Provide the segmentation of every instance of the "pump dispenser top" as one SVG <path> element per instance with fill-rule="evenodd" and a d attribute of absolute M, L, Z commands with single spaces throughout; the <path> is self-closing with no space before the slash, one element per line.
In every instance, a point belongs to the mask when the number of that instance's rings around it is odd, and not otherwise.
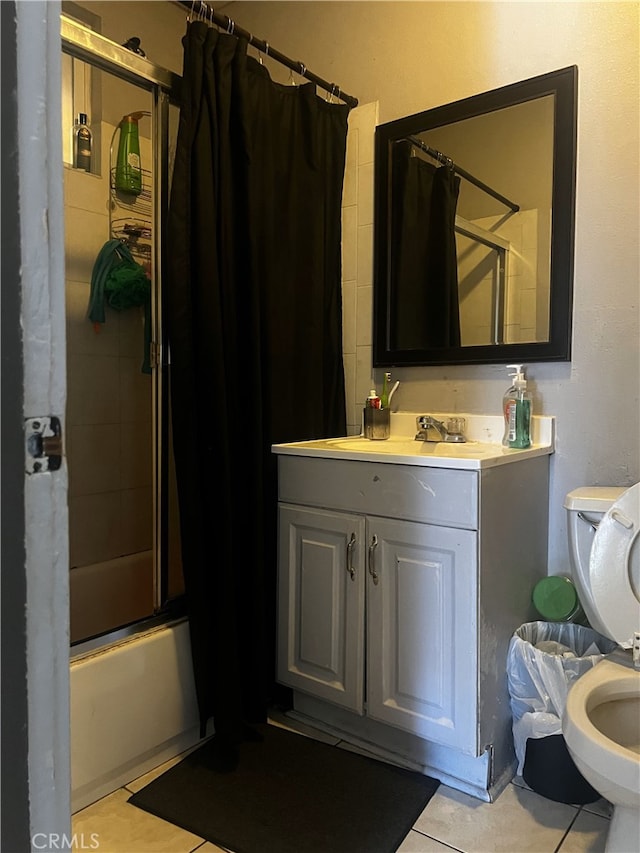
<path fill-rule="evenodd" d="M 523 449 L 531 446 L 531 396 L 527 389 L 527 381 L 525 377 L 522 364 L 507 365 L 508 370 L 515 371 L 509 374 L 513 381 L 503 398 L 503 410 L 505 422 L 505 430 L 502 445 L 511 448 Z"/>
<path fill-rule="evenodd" d="M 509 374 L 513 379 L 513 387 L 520 388 L 526 391 L 527 382 L 523 370 L 523 364 L 513 364 L 511 365 L 507 365 L 507 369 L 512 369 L 515 371 Z"/>

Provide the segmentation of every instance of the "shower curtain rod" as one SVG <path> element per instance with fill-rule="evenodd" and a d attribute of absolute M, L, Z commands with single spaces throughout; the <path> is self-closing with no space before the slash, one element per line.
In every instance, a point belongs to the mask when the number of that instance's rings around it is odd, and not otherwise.
<path fill-rule="evenodd" d="M 417 137 L 413 136 L 409 136 L 405 139 L 422 150 L 435 160 L 453 169 L 455 173 L 462 177 L 499 201 L 515 212 L 520 211 L 520 206 L 499 193 L 489 186 L 462 168 L 456 165 L 453 160 L 437 150 L 432 148 Z"/>
<path fill-rule="evenodd" d="M 274 59 L 285 66 L 324 89 L 331 96 L 337 97 L 352 108 L 358 106 L 358 99 L 343 92 L 336 84 L 328 82 L 308 70 L 302 62 L 293 60 L 271 47 L 269 43 L 255 37 L 249 32 L 236 25 L 232 19 L 225 15 L 215 12 L 213 6 L 199 0 L 176 0 L 184 7 L 190 10 L 187 18 L 189 22 L 194 14 L 197 19 L 217 25 L 229 33 L 247 39 L 249 43 L 267 56 Z"/>

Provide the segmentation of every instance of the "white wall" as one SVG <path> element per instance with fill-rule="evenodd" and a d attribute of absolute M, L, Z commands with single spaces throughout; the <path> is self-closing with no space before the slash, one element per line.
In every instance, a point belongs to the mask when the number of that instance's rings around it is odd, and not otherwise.
<path fill-rule="evenodd" d="M 549 570 L 556 573 L 567 569 L 566 528 L 562 504 L 565 493 L 579 484 L 629 484 L 640 479 L 639 422 L 639 157 L 639 5 L 635 2 L 442 2 L 423 0 L 412 2 L 280 2 L 243 0 L 225 5 L 223 14 L 229 14 L 239 25 L 357 97 L 362 105 L 377 102 L 381 123 L 575 63 L 579 70 L 577 211 L 572 362 L 531 365 L 528 371 L 538 413 L 557 416 L 557 450 L 552 462 Z M 399 408 L 498 413 L 507 380 L 504 365 L 399 368 L 392 372 L 402 383 L 394 399 Z M 103 33 L 118 42 L 137 34 L 150 58 L 180 73 L 186 11 L 172 2 L 81 2 L 103 18 Z M 371 351 L 363 336 L 361 311 L 358 307 L 356 399 L 366 394 L 371 370 Z M 268 59 L 264 60 L 274 79 L 287 83 L 289 70 Z M 358 282 L 358 294 L 369 273 L 360 269 L 349 272 Z M 359 257 L 359 265 L 371 264 L 371 257 Z"/>
<path fill-rule="evenodd" d="M 557 416 L 557 449 L 552 461 L 549 572 L 568 570 L 563 497 L 572 487 L 590 484 L 631 484 L 640 479 L 639 441 L 639 102 L 639 4 L 632 2 L 248 2 L 241 0 L 224 9 L 241 26 L 358 98 L 361 104 L 378 101 L 380 123 L 575 63 L 579 70 L 577 207 L 572 362 L 531 365 L 528 371 L 538 413 Z M 402 382 L 394 400 L 401 409 L 498 413 L 507 383 L 504 365 L 399 368 L 392 372 Z M 265 60 L 274 78 L 286 83 L 289 71 Z M 366 346 L 358 346 L 357 363 L 372 364 Z"/>

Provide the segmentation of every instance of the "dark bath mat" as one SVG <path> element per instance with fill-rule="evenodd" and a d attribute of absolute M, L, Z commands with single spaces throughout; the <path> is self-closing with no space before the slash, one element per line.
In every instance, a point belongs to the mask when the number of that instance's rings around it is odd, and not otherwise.
<path fill-rule="evenodd" d="M 241 743 L 236 769 L 225 767 L 213 738 L 130 798 L 129 802 L 198 836 L 237 853 L 394 853 L 440 784 L 434 779 L 325 744 L 271 725 L 254 726 L 261 739 Z"/>

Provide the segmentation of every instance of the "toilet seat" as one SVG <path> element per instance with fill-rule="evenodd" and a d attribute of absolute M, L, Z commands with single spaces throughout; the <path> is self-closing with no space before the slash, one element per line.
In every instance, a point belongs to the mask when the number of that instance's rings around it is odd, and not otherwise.
<path fill-rule="evenodd" d="M 592 627 L 625 647 L 629 647 L 635 632 L 640 631 L 640 482 L 625 491 L 604 515 L 594 536 L 589 566 L 592 619 Z"/>

